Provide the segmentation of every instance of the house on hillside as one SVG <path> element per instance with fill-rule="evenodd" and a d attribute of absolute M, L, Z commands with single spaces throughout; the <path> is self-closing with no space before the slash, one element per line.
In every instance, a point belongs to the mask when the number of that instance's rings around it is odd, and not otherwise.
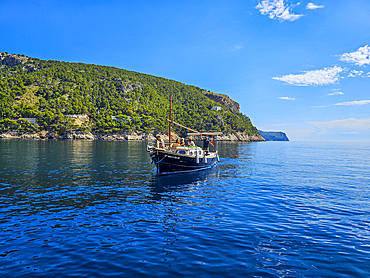
<path fill-rule="evenodd" d="M 33 125 L 37 125 L 38 123 L 37 124 L 37 119 L 35 118 L 19 118 L 20 120 L 24 120 L 28 121 Z"/>
<path fill-rule="evenodd" d="M 219 106 L 214 106 L 214 108 L 213 106 L 211 110 L 217 111 L 221 111 L 223 109 Z"/>
<path fill-rule="evenodd" d="M 123 122 L 131 121 L 131 117 L 129 116 L 122 118 L 123 117 L 117 118 L 117 116 L 112 116 L 112 119 L 118 122 L 122 121 Z"/>

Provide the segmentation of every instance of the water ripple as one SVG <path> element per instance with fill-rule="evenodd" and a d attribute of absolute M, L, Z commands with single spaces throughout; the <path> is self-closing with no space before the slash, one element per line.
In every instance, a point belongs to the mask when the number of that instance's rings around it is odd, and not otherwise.
<path fill-rule="evenodd" d="M 190 175 L 156 177 L 143 143 L 139 142 L 31 141 L 3 140 L 0 144 L 0 217 L 2 239 L 0 243 L 0 272 L 4 277 L 73 276 L 166 277 L 181 276 L 220 277 L 366 277 L 370 275 L 370 189 L 370 149 L 368 144 L 310 143 L 292 142 L 244 143 L 217 143 L 222 162 L 214 169 Z"/>

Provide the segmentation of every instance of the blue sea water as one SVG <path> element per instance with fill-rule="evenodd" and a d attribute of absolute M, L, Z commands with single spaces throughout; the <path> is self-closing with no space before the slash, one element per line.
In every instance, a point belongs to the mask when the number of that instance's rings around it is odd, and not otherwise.
<path fill-rule="evenodd" d="M 0 145 L 0 277 L 190 277 L 312 277 L 370 277 L 370 143 L 271 142 L 247 143 L 218 143 L 221 161 L 215 168 L 200 173 L 157 177 L 146 151 L 144 142 L 1 140 Z"/>

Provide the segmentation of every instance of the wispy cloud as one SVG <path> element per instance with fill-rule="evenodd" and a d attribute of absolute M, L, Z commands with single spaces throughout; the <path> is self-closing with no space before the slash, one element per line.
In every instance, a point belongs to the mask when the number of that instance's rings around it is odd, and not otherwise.
<path fill-rule="evenodd" d="M 343 95 L 345 94 L 337 89 L 332 89 L 332 93 L 327 94 L 330 96 L 339 95 Z"/>
<path fill-rule="evenodd" d="M 360 106 L 368 104 L 370 104 L 370 100 L 363 100 L 359 101 L 353 101 L 338 103 L 337 103 L 333 105 L 342 106 Z"/>
<path fill-rule="evenodd" d="M 310 85 L 314 86 L 319 85 L 327 85 L 336 83 L 340 79 L 339 74 L 346 69 L 337 66 L 333 66 L 335 67 L 326 68 L 319 70 L 306 71 L 301 74 L 291 74 L 280 77 L 273 77 L 273 79 L 284 82 L 291 85 L 302 86 L 306 86 Z"/>
<path fill-rule="evenodd" d="M 279 99 L 286 100 L 295 100 L 295 98 L 289 97 L 279 97 Z"/>
<path fill-rule="evenodd" d="M 349 71 L 349 68 L 343 68 L 339 66 L 332 66 L 334 67 L 329 67 L 319 70 L 304 71 L 303 73 L 299 74 L 294 74 L 284 75 L 280 77 L 273 77 L 273 79 L 284 82 L 289 85 L 304 86 L 328 85 L 337 83 L 340 78 L 345 78 L 345 76 L 340 76 L 340 72 L 349 72 L 346 77 L 370 77 L 370 72 L 364 73 L 364 71 L 359 71 L 354 69 Z M 343 54 L 339 55 L 339 60 L 354 64 L 361 66 L 370 65 L 370 47 L 367 45 L 353 52 Z M 333 93 L 327 95 L 335 95 L 340 93 Z"/>
<path fill-rule="evenodd" d="M 257 6 L 255 7 L 262 13 L 260 14 L 267 15 L 271 19 L 277 19 L 281 21 L 286 21 L 284 20 L 293 21 L 297 20 L 303 16 L 302 14 L 296 14 L 292 13 L 292 11 L 293 7 L 285 4 L 283 0 L 264 0 L 260 2 L 259 2 Z"/>
<path fill-rule="evenodd" d="M 370 47 L 367 45 L 363 47 L 361 47 L 356 51 L 348 53 L 345 53 L 339 56 L 341 61 L 346 61 L 344 62 L 355 64 L 360 66 L 369 65 L 370 65 Z"/>
<path fill-rule="evenodd" d="M 350 118 L 342 120 L 337 120 L 325 122 L 307 122 L 310 124 L 325 131 L 330 130 L 336 130 L 337 133 L 339 130 L 343 133 L 356 133 L 360 130 L 369 130 L 370 128 L 370 118 L 368 119 L 361 119 Z"/>
<path fill-rule="evenodd" d="M 232 51 L 236 51 L 241 49 L 244 47 L 241 45 L 234 45 L 232 49 Z"/>
<path fill-rule="evenodd" d="M 351 71 L 348 76 L 349 77 L 351 77 L 362 76 L 363 72 L 364 71 L 351 70 Z"/>
<path fill-rule="evenodd" d="M 322 5 L 317 5 L 313 3 L 308 3 L 306 7 L 306 9 L 314 10 L 315 9 L 324 8 L 324 6 Z"/>

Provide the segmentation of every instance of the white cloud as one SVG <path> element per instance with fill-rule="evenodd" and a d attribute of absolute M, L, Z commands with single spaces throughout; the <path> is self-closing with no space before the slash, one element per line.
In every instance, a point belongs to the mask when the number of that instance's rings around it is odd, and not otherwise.
<path fill-rule="evenodd" d="M 235 45 L 232 49 L 232 51 L 236 51 L 241 49 L 244 47 L 241 45 Z"/>
<path fill-rule="evenodd" d="M 356 133 L 360 130 L 366 130 L 370 129 L 370 118 L 368 119 L 361 119 L 350 118 L 342 120 L 337 120 L 325 122 L 307 122 L 312 125 L 323 130 L 321 131 L 324 132 L 328 130 L 335 130 L 339 131 L 339 130 L 343 133 Z"/>
<path fill-rule="evenodd" d="M 295 100 L 295 98 L 289 97 L 279 97 L 279 99 L 288 100 Z"/>
<path fill-rule="evenodd" d="M 337 89 L 333 89 L 332 91 L 334 92 L 327 94 L 330 96 L 339 95 L 343 95 L 345 94 Z"/>
<path fill-rule="evenodd" d="M 361 66 L 366 65 L 370 65 L 370 47 L 367 45 L 363 47 L 360 47 L 357 51 L 349 53 L 345 53 L 341 55 L 340 56 L 340 60 L 348 63 L 352 63 Z"/>
<path fill-rule="evenodd" d="M 339 73 L 346 70 L 338 66 L 336 66 L 329 68 L 325 68 L 321 70 L 317 70 L 307 71 L 302 74 L 291 74 L 280 77 L 273 77 L 273 79 L 284 82 L 291 85 L 303 86 L 314 85 L 312 86 L 319 85 L 327 85 L 336 83 L 339 79 Z"/>
<path fill-rule="evenodd" d="M 363 73 L 363 71 L 352 70 L 349 74 L 348 77 L 352 77 L 361 76 Z"/>
<path fill-rule="evenodd" d="M 308 3 L 306 7 L 306 9 L 314 10 L 315 9 L 324 8 L 324 6 L 322 5 L 316 5 L 313 3 Z"/>
<path fill-rule="evenodd" d="M 264 0 L 260 2 L 259 2 L 257 6 L 255 7 L 262 13 L 260 14 L 267 15 L 271 19 L 277 19 L 281 21 L 286 21 L 284 20 L 293 21 L 297 20 L 303 16 L 304 15 L 300 15 L 291 13 L 292 7 L 284 3 L 284 0 Z"/>
<path fill-rule="evenodd" d="M 370 104 L 370 100 L 362 100 L 360 101 L 353 101 L 347 102 L 337 103 L 333 105 L 342 106 L 360 106 L 368 104 Z"/>

